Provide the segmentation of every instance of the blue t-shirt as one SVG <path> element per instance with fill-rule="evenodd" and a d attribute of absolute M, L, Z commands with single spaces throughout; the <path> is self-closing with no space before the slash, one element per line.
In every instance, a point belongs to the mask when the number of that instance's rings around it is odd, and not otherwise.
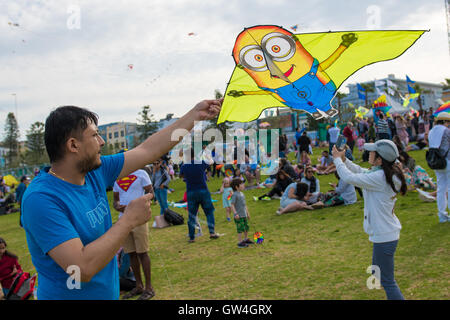
<path fill-rule="evenodd" d="M 180 175 L 182 174 L 186 183 L 187 191 L 200 190 L 208 190 L 206 179 L 206 174 L 205 170 L 210 166 L 203 161 L 200 163 L 191 163 L 183 164 L 180 168 Z"/>
<path fill-rule="evenodd" d="M 45 168 L 29 185 L 24 194 L 22 202 L 22 220 L 32 261 L 38 273 L 38 288 L 37 293 L 38 299 L 79 300 L 119 300 L 119 282 L 118 265 L 115 257 L 99 272 L 88 282 L 81 282 L 81 289 L 69 289 L 67 285 L 69 275 L 47 254 L 50 250 L 71 239 L 79 238 L 84 246 L 96 240 L 108 231 L 112 226 L 112 219 L 106 191 L 107 186 L 113 185 L 122 170 L 124 159 L 123 153 L 101 157 L 102 164 L 98 169 L 88 172 L 85 177 L 85 182 L 83 186 L 71 184 L 55 177 L 48 173 L 49 167 Z"/>
<path fill-rule="evenodd" d="M 21 203 L 22 197 L 26 189 L 26 186 L 22 181 L 18 186 L 16 190 L 16 202 Z"/>

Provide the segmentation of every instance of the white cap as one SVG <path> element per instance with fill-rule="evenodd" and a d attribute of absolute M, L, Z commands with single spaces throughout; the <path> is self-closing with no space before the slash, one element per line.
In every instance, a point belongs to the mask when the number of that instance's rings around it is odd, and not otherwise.
<path fill-rule="evenodd" d="M 375 151 L 384 159 L 390 162 L 394 162 L 399 156 L 399 153 L 397 147 L 395 143 L 389 140 L 385 139 L 380 139 L 382 140 L 379 140 L 374 143 L 365 143 L 363 147 L 365 149 L 363 150 L 371 151 Z"/>

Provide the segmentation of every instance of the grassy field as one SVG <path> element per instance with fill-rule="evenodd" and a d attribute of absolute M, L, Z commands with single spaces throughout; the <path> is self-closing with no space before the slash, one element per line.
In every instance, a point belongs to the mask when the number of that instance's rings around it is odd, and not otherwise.
<path fill-rule="evenodd" d="M 225 234 L 217 240 L 209 240 L 205 216 L 201 209 L 199 215 L 204 235 L 192 244 L 187 243 L 187 224 L 161 229 L 151 229 L 149 237 L 152 268 L 152 280 L 156 293 L 155 299 L 371 299 L 379 300 L 385 299 L 384 289 L 367 289 L 366 282 L 369 276 L 366 270 L 371 264 L 372 246 L 363 230 L 363 201 L 359 197 L 355 205 L 299 212 L 278 216 L 274 213 L 279 206 L 279 200 L 254 202 L 253 197 L 265 193 L 269 189 L 255 189 L 244 192 L 251 216 L 249 232 L 262 231 L 265 239 L 264 243 L 243 249 L 237 249 L 237 236 L 234 222 L 226 222 L 220 194 L 213 194 L 211 198 L 219 200 L 215 205 L 216 232 Z M 450 223 L 438 224 L 436 203 L 426 203 L 419 200 L 416 192 L 410 192 L 405 196 L 399 196 L 395 211 L 403 226 L 395 259 L 396 279 L 406 299 L 450 299 Z M 6 239 L 9 249 L 19 255 L 21 264 L 25 271 L 35 272 L 27 246 L 24 231 L 18 225 L 19 213 L 0 216 L 0 236 Z M 178 178 L 169 185 L 176 190 L 168 196 L 170 202 L 182 199 L 186 185 Z M 414 151 L 409 154 L 434 177 L 434 173 L 425 163 L 425 151 Z M 319 176 L 322 193 L 329 190 L 328 182 L 336 182 L 334 175 Z M 221 180 L 214 178 L 209 183 L 210 192 L 219 190 Z M 320 150 L 314 148 L 313 163 L 317 162 Z M 153 216 L 159 213 L 159 205 L 153 205 Z M 174 209 L 184 216 L 187 222 L 187 213 L 182 209 Z M 112 208 L 113 222 L 117 220 L 117 213 Z M 359 159 L 360 155 L 357 150 L 354 155 Z"/>

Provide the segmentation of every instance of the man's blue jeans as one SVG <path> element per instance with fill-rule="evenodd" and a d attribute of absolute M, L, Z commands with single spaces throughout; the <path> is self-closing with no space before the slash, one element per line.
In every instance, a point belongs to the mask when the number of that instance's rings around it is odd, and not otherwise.
<path fill-rule="evenodd" d="M 206 216 L 209 231 L 210 235 L 215 233 L 215 224 L 214 211 L 215 209 L 212 203 L 210 192 L 205 189 L 200 190 L 195 190 L 187 191 L 187 203 L 189 215 L 188 222 L 189 237 L 191 240 L 195 240 L 195 233 L 196 219 L 198 212 L 200 204 Z"/>
<path fill-rule="evenodd" d="M 167 197 L 167 189 L 155 188 L 155 196 L 160 206 L 160 215 L 163 215 L 165 210 L 166 209 L 168 208 Z"/>
<path fill-rule="evenodd" d="M 373 243 L 373 252 L 372 265 L 380 267 L 380 281 L 385 291 L 388 300 L 405 300 L 394 278 L 394 256 L 398 242 L 398 240 L 394 241 L 381 243 Z"/>

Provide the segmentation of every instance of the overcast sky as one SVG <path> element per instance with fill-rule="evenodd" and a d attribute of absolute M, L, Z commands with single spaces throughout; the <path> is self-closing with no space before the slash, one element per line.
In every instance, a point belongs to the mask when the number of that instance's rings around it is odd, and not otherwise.
<path fill-rule="evenodd" d="M 304 0 L 160 0 L 96 1 L 59 0 L 51 1 L 14 1 L 0 0 L 0 139 L 4 137 L 4 124 L 8 112 L 15 112 L 15 92 L 17 99 L 17 114 L 22 140 L 33 121 L 44 121 L 51 110 L 61 105 L 75 105 L 88 108 L 99 115 L 100 124 L 118 121 L 135 121 L 143 105 L 150 105 L 157 120 L 169 113 L 181 116 L 200 100 L 213 97 L 215 88 L 223 92 L 234 68 L 231 52 L 237 35 L 246 27 L 262 24 L 276 24 L 286 28 L 298 24 L 298 32 L 309 32 L 380 29 L 387 30 L 405 29 L 409 30 L 430 29 L 402 56 L 392 61 L 378 63 L 359 70 L 341 86 L 342 92 L 346 90 L 345 84 L 383 78 L 392 72 L 398 78 L 405 78 L 405 73 L 414 80 L 438 83 L 450 77 L 450 61 L 444 0 L 372 1 L 358 0 L 344 1 Z"/>

